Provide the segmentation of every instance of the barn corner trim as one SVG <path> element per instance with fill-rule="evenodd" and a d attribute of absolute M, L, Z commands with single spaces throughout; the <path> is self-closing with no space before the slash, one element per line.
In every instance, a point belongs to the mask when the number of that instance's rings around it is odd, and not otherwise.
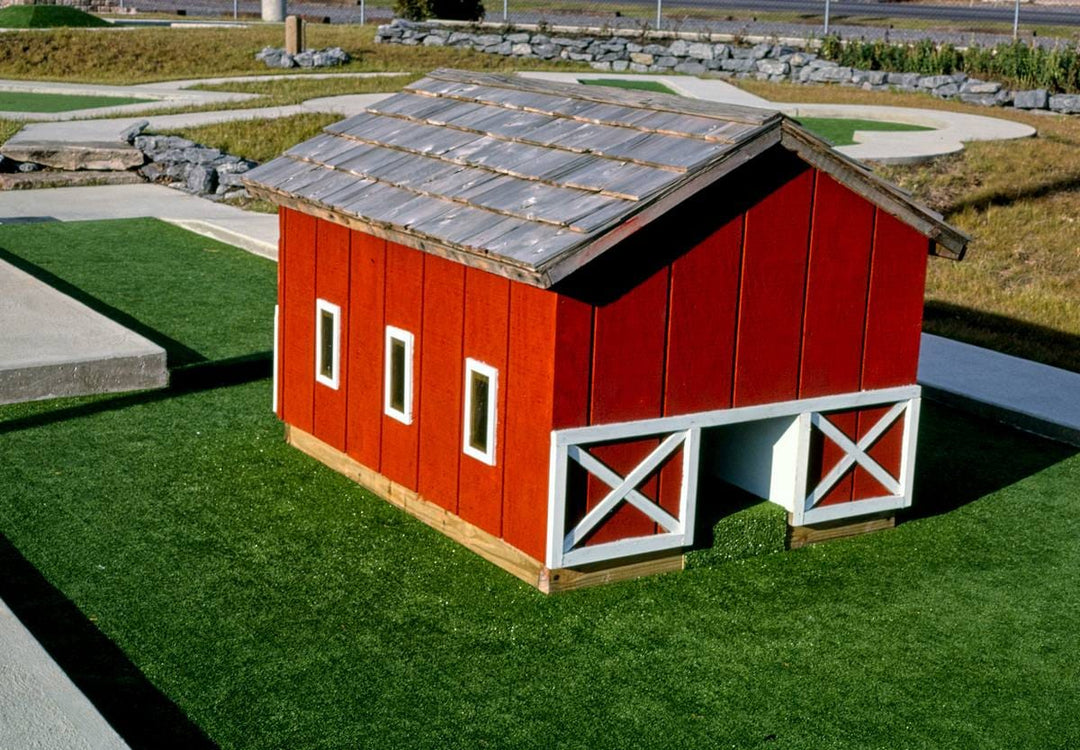
<path fill-rule="evenodd" d="M 439 69 L 358 115 L 327 127 L 321 134 L 246 174 L 242 182 L 255 197 L 539 288 L 550 288 L 683 202 L 773 147 L 783 147 L 930 239 L 930 253 L 960 261 L 971 238 L 905 193 L 778 112 L 657 94 L 445 69 Z"/>

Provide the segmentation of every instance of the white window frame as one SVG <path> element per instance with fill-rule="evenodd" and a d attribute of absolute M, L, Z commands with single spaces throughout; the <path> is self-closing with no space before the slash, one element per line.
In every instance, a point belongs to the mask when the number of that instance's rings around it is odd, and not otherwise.
<path fill-rule="evenodd" d="M 465 363 L 463 431 L 463 453 L 490 466 L 495 466 L 497 428 L 498 378 L 498 370 L 490 365 L 468 357 Z M 472 394 L 471 383 L 473 372 L 487 377 L 489 382 L 489 392 L 487 410 L 487 422 L 488 430 L 487 451 L 480 451 L 472 446 L 471 434 Z"/>
<path fill-rule="evenodd" d="M 384 359 L 384 414 L 408 426 L 413 420 L 413 374 L 414 336 L 411 332 L 387 324 L 385 334 Z M 392 406 L 392 347 L 395 340 L 403 343 L 405 351 L 404 364 L 404 410 L 398 410 Z"/>
<path fill-rule="evenodd" d="M 340 307 L 319 297 L 316 301 L 315 330 L 315 378 L 317 382 L 334 390 L 339 389 L 341 363 L 340 348 L 341 338 Z M 323 331 L 322 320 L 323 312 L 330 313 L 333 319 L 333 337 L 332 346 L 333 360 L 331 368 L 332 375 L 328 378 L 322 374 Z"/>

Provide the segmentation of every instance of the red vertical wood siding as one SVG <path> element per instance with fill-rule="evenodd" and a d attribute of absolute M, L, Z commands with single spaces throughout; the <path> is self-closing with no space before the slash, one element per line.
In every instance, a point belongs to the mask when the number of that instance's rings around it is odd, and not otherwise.
<path fill-rule="evenodd" d="M 308 433 L 313 430 L 315 331 L 315 315 L 316 219 L 297 211 L 284 209 L 285 251 L 282 261 L 285 266 L 285 284 L 282 296 L 284 303 L 283 329 L 282 366 L 283 393 L 282 408 L 284 421 Z"/>
<path fill-rule="evenodd" d="M 597 307 L 594 322 L 592 374 L 591 382 L 590 423 L 600 424 L 662 416 L 662 404 L 666 321 L 670 268 L 665 266 L 613 301 Z M 589 540 L 596 543 L 651 533 L 655 529 L 652 520 L 625 502 L 607 520 Z M 625 476 L 660 442 L 651 438 L 595 447 L 590 452 L 621 476 Z M 588 502 L 589 508 L 601 501 L 611 489 L 608 485 L 590 476 Z M 640 493 L 658 501 L 658 479 L 654 477 L 638 487 Z"/>
<path fill-rule="evenodd" d="M 422 363 L 419 354 L 422 350 L 421 329 L 424 300 L 423 296 L 424 254 L 392 242 L 386 242 L 385 326 L 394 326 L 413 334 L 414 340 L 413 373 L 413 421 L 407 425 L 383 413 L 383 399 L 385 386 L 383 368 L 375 374 L 379 384 L 379 411 L 382 421 L 382 450 L 380 472 L 392 480 L 412 490 L 417 490 L 419 446 L 419 420 L 422 397 L 419 386 L 419 379 L 422 374 Z M 385 328 L 379 333 L 378 348 L 385 350 Z"/>
<path fill-rule="evenodd" d="M 862 369 L 862 388 L 866 390 L 913 384 L 916 382 L 929 240 L 909 226 L 878 208 L 867 307 L 865 341 Z M 903 420 L 899 420 L 870 450 L 870 454 L 893 476 L 897 476 L 901 459 Z M 853 496 L 857 500 L 886 494 L 880 484 L 859 467 L 855 472 Z M 862 411 L 857 422 L 859 438 L 871 429 L 886 409 Z"/>
<path fill-rule="evenodd" d="M 740 294 L 733 404 L 739 406 L 791 400 L 797 397 L 803 308 L 814 172 L 807 167 L 747 210 Z"/>
<path fill-rule="evenodd" d="M 506 405 L 506 441 L 503 504 L 503 539 L 537 559 L 544 559 L 548 492 L 550 442 L 550 416 L 553 412 L 554 349 L 557 297 L 553 293 L 514 282 L 510 289 L 509 343 L 507 372 L 509 386 Z"/>
<path fill-rule="evenodd" d="M 800 370 L 799 399 L 858 391 L 860 387 L 866 302 L 874 224 L 874 206 L 825 174 L 819 173 L 816 182 L 803 329 L 803 346 Z M 815 448 L 809 472 L 810 485 L 815 486 L 843 457 L 845 453 L 815 430 Z M 825 505 L 851 500 L 852 479 L 850 471 L 819 504 Z M 852 439 L 856 434 L 856 413 L 848 412 L 830 415 L 830 421 Z"/>
<path fill-rule="evenodd" d="M 344 226 L 323 220 L 317 220 L 316 259 L 316 296 L 341 308 L 338 323 L 340 328 L 339 381 L 337 390 L 316 382 L 315 386 L 313 435 L 342 452 L 346 447 L 347 382 L 349 299 L 349 230 Z"/>
<path fill-rule="evenodd" d="M 420 403 L 420 441 L 418 491 L 425 498 L 454 513 L 458 513 L 458 488 L 459 462 L 463 460 L 461 419 L 462 414 L 464 303 L 465 265 L 430 255 L 425 257 L 423 327 L 417 356 L 424 361 L 419 385 L 423 396 Z"/>
<path fill-rule="evenodd" d="M 464 334 L 464 355 L 458 375 L 464 385 L 464 358 L 473 358 L 498 370 L 495 440 L 495 465 L 491 466 L 463 453 L 460 459 L 459 495 L 459 516 L 498 537 L 502 531 L 502 506 L 507 394 L 515 387 L 507 373 L 508 325 L 510 280 L 471 267 L 466 269 Z M 459 436 L 459 451 L 463 439 Z"/>
<path fill-rule="evenodd" d="M 731 405 L 735 340 L 743 234 L 743 217 L 739 215 L 722 226 L 684 255 L 674 260 L 671 266 L 667 339 L 665 357 L 664 416 L 725 408 Z M 681 451 L 662 470 L 660 476 L 660 503 L 668 512 L 676 514 L 681 494 L 682 472 Z"/>
<path fill-rule="evenodd" d="M 348 348 L 350 355 L 347 362 L 347 400 L 348 406 L 346 452 L 365 466 L 377 469 L 381 462 L 382 418 L 383 334 L 384 327 L 385 241 L 362 232 L 352 231 L 350 257 L 349 339 Z"/>

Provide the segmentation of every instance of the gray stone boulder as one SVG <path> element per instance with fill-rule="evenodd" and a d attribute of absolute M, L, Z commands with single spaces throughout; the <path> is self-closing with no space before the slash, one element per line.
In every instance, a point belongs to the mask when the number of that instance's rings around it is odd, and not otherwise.
<path fill-rule="evenodd" d="M 707 43 L 691 43 L 688 52 L 688 57 L 694 58 L 700 60 L 711 60 L 714 56 L 714 45 Z"/>
<path fill-rule="evenodd" d="M 1034 109 L 1043 110 L 1048 108 L 1049 104 L 1049 95 L 1047 91 L 1043 89 L 1033 89 L 1035 90 L 1016 91 L 1013 96 L 1013 107 L 1023 109 Z"/>
<path fill-rule="evenodd" d="M 698 75 L 706 71 L 706 66 L 698 62 L 689 61 L 685 61 L 678 64 L 674 67 L 674 72 L 692 75 Z"/>
<path fill-rule="evenodd" d="M 676 40 L 669 45 L 668 54 L 677 57 L 685 57 L 689 56 L 690 47 L 690 43 L 684 40 Z"/>
<path fill-rule="evenodd" d="M 830 83 L 849 83 L 852 79 L 852 69 L 849 67 L 838 67 L 828 67 L 804 68 L 803 71 L 810 70 L 808 80 L 815 82 Z"/>
<path fill-rule="evenodd" d="M 933 90 L 950 85 L 955 85 L 956 83 L 952 76 L 946 75 L 936 75 L 934 76 L 923 76 L 918 79 L 918 87 L 924 89 Z"/>
<path fill-rule="evenodd" d="M 995 82 L 987 82 L 976 79 L 969 79 L 962 84 L 960 91 L 963 94 L 987 94 L 996 95 L 1002 88 L 1002 84 Z"/>
<path fill-rule="evenodd" d="M 771 76 L 785 76 L 789 74 L 791 69 L 789 63 L 774 59 L 762 59 L 756 61 L 756 69 L 761 72 Z"/>
<path fill-rule="evenodd" d="M 917 73 L 906 73 L 890 72 L 886 74 L 886 83 L 890 85 L 903 89 L 914 89 L 918 87 L 921 76 Z"/>
<path fill-rule="evenodd" d="M 201 165 L 195 165 L 189 170 L 185 181 L 187 189 L 195 194 L 214 193 L 217 187 L 217 173 L 215 169 Z"/>
<path fill-rule="evenodd" d="M 737 73 L 745 73 L 755 69 L 757 61 L 751 58 L 733 58 L 722 61 L 721 66 L 721 70 Z"/>
<path fill-rule="evenodd" d="M 141 166 L 145 160 L 143 152 L 134 146 L 126 143 L 73 143 L 53 141 L 20 141 L 15 143 L 9 142 L 0 147 L 0 154 L 16 162 L 29 162 L 67 171 L 91 170 L 96 171 L 121 171 Z"/>
<path fill-rule="evenodd" d="M 1050 110 L 1061 113 L 1072 114 L 1080 113 L 1080 95 L 1074 94 L 1057 94 L 1049 97 L 1048 105 Z"/>
<path fill-rule="evenodd" d="M 763 59 L 769 56 L 773 49 L 773 45 L 766 43 L 761 43 L 754 46 L 751 51 L 752 57 L 757 60 Z"/>

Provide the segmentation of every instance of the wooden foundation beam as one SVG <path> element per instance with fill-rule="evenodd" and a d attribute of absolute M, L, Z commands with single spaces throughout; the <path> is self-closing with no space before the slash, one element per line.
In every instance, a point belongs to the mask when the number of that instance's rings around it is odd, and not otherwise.
<path fill-rule="evenodd" d="M 864 534 L 895 527 L 895 515 L 843 519 L 814 525 L 798 526 L 791 525 L 791 517 L 789 513 L 786 537 L 786 545 L 788 549 L 797 549 L 805 546 Z"/>
<path fill-rule="evenodd" d="M 308 433 L 290 425 L 285 425 L 287 443 L 370 490 L 392 504 L 544 593 L 556 593 L 683 569 L 683 556 L 680 552 L 622 562 L 613 566 L 552 570 L 507 542 L 471 524 L 424 498 L 414 491 L 396 483 Z"/>

